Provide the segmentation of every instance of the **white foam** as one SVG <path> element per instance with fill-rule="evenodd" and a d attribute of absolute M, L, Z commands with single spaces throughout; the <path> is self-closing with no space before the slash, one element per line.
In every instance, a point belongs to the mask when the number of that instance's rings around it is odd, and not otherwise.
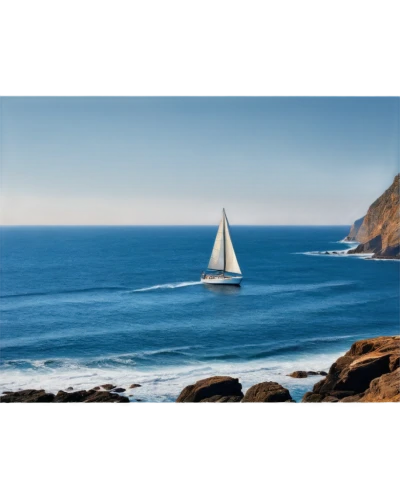
<path fill-rule="evenodd" d="M 76 362 L 71 362 L 62 368 L 52 369 L 45 366 L 38 370 L 20 370 L 8 369 L 2 371 L 0 386 L 0 392 L 27 389 L 42 389 L 55 393 L 59 390 L 64 390 L 70 386 L 75 390 L 89 389 L 105 383 L 110 383 L 127 388 L 126 395 L 132 395 L 144 401 L 174 401 L 184 387 L 201 379 L 216 375 L 226 375 L 239 378 L 245 392 L 253 384 L 265 381 L 275 381 L 290 389 L 300 389 L 306 392 L 321 378 L 314 376 L 303 379 L 294 379 L 286 375 L 295 370 L 323 370 L 327 371 L 330 366 L 342 353 L 336 352 L 331 354 L 307 355 L 286 360 L 276 359 L 256 360 L 244 363 L 232 362 L 215 362 L 196 364 L 145 371 L 136 369 L 134 365 L 109 368 L 89 368 Z M 139 383 L 141 387 L 129 391 L 128 387 L 133 383 Z"/>
<path fill-rule="evenodd" d="M 394 262 L 399 262 L 400 264 L 400 259 L 396 258 L 398 259 L 392 258 L 376 258 L 372 259 L 375 261 L 379 261 Z"/>
<path fill-rule="evenodd" d="M 141 292 L 154 290 L 159 289 L 173 289 L 183 287 L 192 286 L 201 284 L 201 281 L 198 281 L 194 282 L 189 282 L 171 283 L 155 285 L 154 286 L 137 289 L 132 291 L 133 292 Z"/>
<path fill-rule="evenodd" d="M 336 242 L 337 243 L 349 245 L 354 245 L 354 244 L 358 245 L 359 243 L 358 241 L 352 240 L 350 240 L 352 241 L 343 239 Z"/>
<path fill-rule="evenodd" d="M 332 250 L 318 251 L 298 252 L 298 254 L 313 256 L 326 257 L 344 257 L 357 258 L 365 260 L 365 259 L 369 259 L 375 254 L 371 253 L 365 253 L 349 254 L 348 251 L 358 247 L 354 246 L 346 250 Z M 328 251 L 330 253 L 324 253 Z"/>

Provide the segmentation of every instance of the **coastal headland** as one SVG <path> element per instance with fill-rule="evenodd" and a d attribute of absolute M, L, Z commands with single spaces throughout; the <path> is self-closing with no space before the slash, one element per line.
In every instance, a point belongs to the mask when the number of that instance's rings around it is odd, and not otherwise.
<path fill-rule="evenodd" d="M 372 258 L 377 259 L 400 259 L 400 204 L 399 200 L 400 178 L 400 174 L 397 174 L 392 184 L 369 208 L 366 215 L 354 222 L 345 241 L 359 243 L 357 247 L 349 250 L 347 253 L 352 254 L 373 254 Z"/>

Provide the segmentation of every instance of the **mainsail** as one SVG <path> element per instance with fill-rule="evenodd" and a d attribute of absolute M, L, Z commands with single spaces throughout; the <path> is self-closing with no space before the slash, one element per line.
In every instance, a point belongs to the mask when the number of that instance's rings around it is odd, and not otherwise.
<path fill-rule="evenodd" d="M 209 263 L 208 268 L 212 270 L 218 270 L 225 271 L 229 273 L 241 274 L 241 272 L 234 250 L 230 234 L 228 221 L 224 209 L 223 214 L 218 230 L 213 249 Z"/>

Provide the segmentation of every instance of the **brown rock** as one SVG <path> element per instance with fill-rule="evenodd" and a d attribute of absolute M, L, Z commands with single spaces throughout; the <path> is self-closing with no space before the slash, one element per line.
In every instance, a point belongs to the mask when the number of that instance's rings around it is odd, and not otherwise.
<path fill-rule="evenodd" d="M 396 370 L 373 380 L 363 396 L 360 400 L 360 402 L 400 402 L 400 368 L 397 368 Z"/>
<path fill-rule="evenodd" d="M 295 371 L 288 375 L 289 376 L 295 378 L 307 378 L 308 374 L 306 371 Z"/>
<path fill-rule="evenodd" d="M 100 386 L 102 388 L 108 391 L 114 389 L 116 386 L 112 384 L 104 384 Z"/>
<path fill-rule="evenodd" d="M 243 403 L 250 402 L 282 402 L 293 401 L 288 390 L 277 383 L 273 382 L 263 382 L 253 386 L 249 388 L 242 400 Z"/>
<path fill-rule="evenodd" d="M 216 396 L 222 397 L 223 396 L 238 396 L 243 397 L 243 394 L 241 390 L 242 387 L 237 378 L 235 378 L 224 376 L 216 376 L 198 381 L 193 385 L 185 387 L 175 402 L 198 402 Z"/>
<path fill-rule="evenodd" d="M 339 402 L 339 399 L 335 397 L 331 396 L 327 396 L 321 401 L 324 403 L 334 403 Z"/>
<path fill-rule="evenodd" d="M 376 258 L 400 258 L 400 217 L 398 216 L 400 207 L 399 198 L 399 193 L 400 173 L 394 179 L 393 183 L 369 208 L 366 216 L 354 223 L 349 234 L 346 238 L 349 241 L 356 241 L 361 244 L 355 249 L 347 253 L 367 253 L 374 252 Z"/>
<path fill-rule="evenodd" d="M 80 402 L 84 402 L 88 396 L 89 395 L 94 394 L 97 392 L 92 390 L 89 391 L 83 390 L 79 391 L 77 391 L 68 393 L 64 391 L 59 391 L 55 397 L 54 400 L 55 403 L 61 403 Z"/>
<path fill-rule="evenodd" d="M 134 384 L 136 383 L 132 384 L 128 387 L 132 389 L 134 388 L 141 387 L 141 385 L 139 384 Z"/>
<path fill-rule="evenodd" d="M 87 391 L 83 390 L 71 393 L 67 393 L 63 391 L 59 391 L 56 396 L 54 400 L 55 403 L 70 403 L 83 402 L 87 403 L 102 402 L 129 402 L 128 398 L 120 396 L 117 394 L 106 391 L 99 391 L 91 390 Z"/>
<path fill-rule="evenodd" d="M 47 393 L 43 390 L 22 390 L 14 392 L 7 392 L 9 393 L 0 397 L 0 403 L 43 403 L 52 402 L 54 399 L 54 394 L 50 393 Z"/>
<path fill-rule="evenodd" d="M 88 394 L 84 402 L 87 403 L 129 403 L 129 398 L 125 396 L 122 396 L 118 394 L 105 391 L 95 391 L 94 393 Z M 90 392 L 92 391 L 88 391 L 88 393 Z"/>
<path fill-rule="evenodd" d="M 395 390 L 395 374 L 391 377 L 382 377 L 386 374 L 395 373 L 399 366 L 400 336 L 395 337 L 379 337 L 355 342 L 347 353 L 341 357 L 332 365 L 326 378 L 314 385 L 313 391 L 305 394 L 303 398 L 303 402 L 320 402 L 329 396 L 341 400 L 346 398 L 345 402 L 358 401 L 382 401 L 397 397 Z M 354 396 L 359 395 L 359 400 Z M 322 396 L 318 398 L 315 394 Z"/>
<path fill-rule="evenodd" d="M 340 403 L 355 402 L 359 402 L 359 401 L 363 395 L 364 394 L 359 394 L 357 395 L 345 397 L 339 401 Z"/>
<path fill-rule="evenodd" d="M 222 396 L 217 395 L 201 400 L 201 403 L 236 403 L 241 401 L 242 400 L 242 396 Z"/>
<path fill-rule="evenodd" d="M 348 250 L 348 254 L 370 253 L 374 253 L 380 251 L 382 248 L 382 240 L 380 235 L 377 235 L 376 237 L 364 243 L 360 244 L 355 248 Z"/>
<path fill-rule="evenodd" d="M 317 403 L 321 402 L 324 398 L 324 396 L 320 394 L 311 392 L 306 392 L 303 397 L 302 402 L 309 403 Z"/>

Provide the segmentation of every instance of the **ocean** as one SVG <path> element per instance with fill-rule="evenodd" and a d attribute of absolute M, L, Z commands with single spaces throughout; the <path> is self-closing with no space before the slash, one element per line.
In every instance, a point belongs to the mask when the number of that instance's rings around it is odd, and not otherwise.
<path fill-rule="evenodd" d="M 227 375 L 239 378 L 244 390 L 258 382 L 275 381 L 287 387 L 296 401 L 322 377 L 294 379 L 286 375 L 295 370 L 325 370 L 358 339 L 399 333 L 399 262 L 373 260 L 341 254 L 319 254 L 327 250 L 342 252 L 351 246 L 342 242 L 350 227 L 231 226 L 231 236 L 244 277 L 241 287 L 220 287 L 200 284 L 199 279 L 209 260 L 217 226 L 123 227 L 93 227 L 1 227 L 0 391 L 34 388 L 55 391 L 68 388 L 88 389 L 100 384 L 111 383 L 127 388 L 134 382 L 142 386 L 127 392 L 132 401 L 173 402 L 186 385 L 213 375 Z"/>

